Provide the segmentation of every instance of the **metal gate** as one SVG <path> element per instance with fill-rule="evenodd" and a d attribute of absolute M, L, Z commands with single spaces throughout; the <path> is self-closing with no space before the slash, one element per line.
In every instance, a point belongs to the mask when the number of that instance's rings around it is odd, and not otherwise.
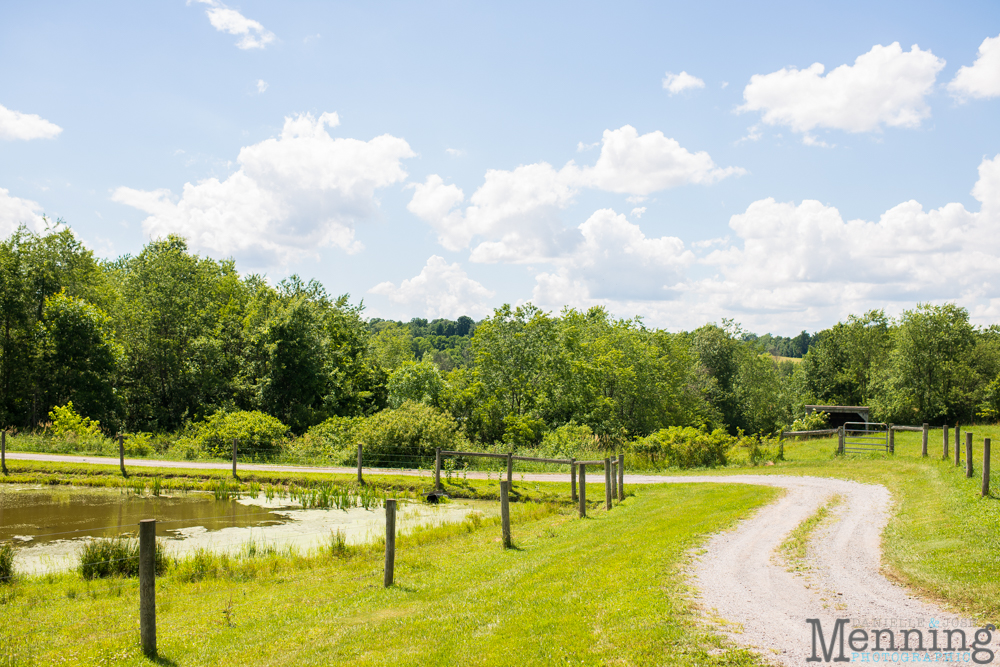
<path fill-rule="evenodd" d="M 859 453 L 872 452 L 889 453 L 889 431 L 887 423 L 861 422 L 849 422 L 844 424 L 844 440 L 843 451 Z"/>

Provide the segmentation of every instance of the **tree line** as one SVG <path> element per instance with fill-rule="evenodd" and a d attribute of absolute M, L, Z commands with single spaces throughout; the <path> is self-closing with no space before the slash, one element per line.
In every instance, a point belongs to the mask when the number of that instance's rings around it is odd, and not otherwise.
<path fill-rule="evenodd" d="M 748 333 L 728 319 L 680 334 L 647 327 L 640 318 L 618 319 L 601 307 L 548 313 L 533 306 L 503 306 L 479 323 L 468 317 L 404 322 L 365 318 L 363 305 L 328 293 L 322 284 L 294 276 L 272 285 L 261 275 L 240 276 L 232 260 L 216 260 L 193 254 L 179 236 L 152 241 L 137 254 L 102 261 L 62 225 L 39 234 L 22 228 L 0 243 L 0 426 L 32 429 L 44 426 L 52 409 L 72 402 L 77 413 L 98 421 L 105 432 L 170 432 L 221 413 L 258 410 L 279 420 L 297 434 L 333 418 L 370 416 L 411 402 L 425 404 L 451 420 L 473 442 L 531 446 L 564 425 L 585 426 L 597 441 L 609 446 L 675 426 L 769 434 L 786 426 L 810 403 L 870 405 L 874 419 L 905 423 L 995 420 L 1000 412 L 1000 328 L 972 326 L 967 311 L 953 304 L 916 306 L 893 319 L 880 310 L 850 317 L 825 331 L 788 338 Z"/>

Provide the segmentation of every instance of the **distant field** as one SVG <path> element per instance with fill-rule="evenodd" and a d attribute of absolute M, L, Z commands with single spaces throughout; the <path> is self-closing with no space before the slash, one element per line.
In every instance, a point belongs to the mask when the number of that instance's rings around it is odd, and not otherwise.
<path fill-rule="evenodd" d="M 801 363 L 803 358 L 790 357 L 780 356 L 771 354 L 772 358 L 777 362 L 788 361 L 795 363 Z"/>

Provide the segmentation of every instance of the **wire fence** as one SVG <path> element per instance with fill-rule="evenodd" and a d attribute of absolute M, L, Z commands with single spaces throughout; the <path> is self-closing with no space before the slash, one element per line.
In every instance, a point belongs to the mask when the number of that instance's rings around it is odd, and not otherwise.
<path fill-rule="evenodd" d="M 181 580 L 223 579 L 234 593 L 238 589 L 241 569 L 251 569 L 265 557 L 294 558 L 301 554 L 293 547 L 275 542 L 254 542 L 252 538 L 225 551 L 168 555 L 157 536 L 184 524 L 195 525 L 232 518 L 231 512 L 208 517 L 200 516 L 141 521 L 139 525 L 139 539 L 135 540 L 135 530 L 113 525 L 32 534 L 34 540 L 72 539 L 107 531 L 121 531 L 115 538 L 95 538 L 83 541 L 75 568 L 78 574 L 77 584 L 112 577 L 133 577 L 137 571 L 138 578 L 115 579 L 122 602 L 117 607 L 117 620 L 79 618 L 60 624 L 49 621 L 32 624 L 17 635 L 18 642 L 7 637 L 0 648 L 0 659 L 9 664 L 26 661 L 17 653 L 26 647 L 37 654 L 32 635 L 44 643 L 43 653 L 62 655 L 85 643 L 104 645 L 131 634 L 125 646 L 135 648 L 137 635 L 144 654 L 156 656 L 156 633 L 189 633 L 185 621 L 173 618 L 168 608 L 160 612 L 163 621 L 157 629 L 155 595 L 157 574 L 169 566 Z M 463 471 L 470 469 L 469 462 L 481 458 L 497 462 L 494 466 L 500 486 L 501 524 L 504 548 L 512 546 L 509 509 L 510 477 L 516 464 L 551 466 L 570 472 L 573 500 L 577 500 L 577 489 L 581 517 L 586 515 L 586 466 L 603 466 L 607 511 L 626 496 L 621 478 L 623 458 L 583 461 L 566 460 L 516 461 L 512 454 L 488 452 L 436 452 L 434 457 L 396 457 L 390 463 L 399 463 L 402 470 L 413 471 L 412 463 L 427 464 L 427 475 L 440 489 L 442 476 L 454 472 L 453 463 L 460 463 Z M 17 592 L 19 579 L 12 555 L 5 564 L 0 556 L 0 597 L 0 629 L 0 637 L 47 607 L 45 596 L 33 595 L 19 602 Z M 385 535 L 369 535 L 369 551 L 385 546 L 383 585 L 392 586 L 397 534 L 401 532 L 396 523 L 396 499 L 385 496 L 376 506 L 385 510 Z M 332 558 L 350 548 L 343 534 L 328 527 L 294 534 L 298 544 L 312 543 L 310 570 L 324 566 L 319 557 L 324 553 Z M 318 583 L 330 573 L 309 573 L 281 578 L 283 585 L 307 583 L 309 576 Z M 365 464 L 363 447 L 357 455 L 359 480 Z M 48 589 L 50 608 L 59 595 L 54 586 Z M 44 575 L 54 583 L 68 584 L 51 573 Z M 119 550 L 89 547 L 113 544 L 117 540 Z M 291 500 L 295 493 L 289 488 L 282 494 Z M 139 610 L 138 616 L 124 612 L 129 607 Z M 176 596 L 176 586 L 170 586 L 168 596 Z M 265 493 L 257 484 L 255 494 Z M 501 472 L 507 473 L 508 480 L 501 480 Z M 271 512 L 261 511 L 262 518 Z"/>

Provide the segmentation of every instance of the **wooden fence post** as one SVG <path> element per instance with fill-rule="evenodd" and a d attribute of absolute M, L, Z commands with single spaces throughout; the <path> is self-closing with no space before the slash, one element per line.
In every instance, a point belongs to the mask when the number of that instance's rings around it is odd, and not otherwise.
<path fill-rule="evenodd" d="M 929 427 L 928 423 L 922 423 L 922 457 L 928 457 L 928 443 Z"/>
<path fill-rule="evenodd" d="M 619 501 L 623 501 L 625 496 L 624 487 L 624 454 L 619 454 L 618 463 L 618 485 Z"/>
<path fill-rule="evenodd" d="M 893 430 L 894 424 L 889 424 L 888 427 L 889 451 L 890 455 L 894 453 L 894 435 L 895 431 Z"/>
<path fill-rule="evenodd" d="M 575 457 L 571 459 L 570 467 L 571 483 L 571 501 L 578 501 L 577 492 L 576 476 L 577 470 L 577 466 Z"/>
<path fill-rule="evenodd" d="M 991 442 L 991 438 L 985 438 L 984 442 L 982 483 L 981 496 L 984 497 L 988 496 L 990 492 L 990 462 Z"/>
<path fill-rule="evenodd" d="M 127 476 L 124 460 L 124 440 L 123 435 L 119 434 L 117 440 L 118 438 L 120 461 L 120 470 L 123 477 Z"/>
<path fill-rule="evenodd" d="M 396 529 L 395 528 L 396 506 L 397 500 L 388 498 L 385 502 L 386 518 L 385 557 L 384 582 L 384 587 L 388 587 L 393 584 L 394 576 L 394 566 L 395 544 Z"/>
<path fill-rule="evenodd" d="M 5 453 L 6 447 L 6 430 L 0 432 L 0 472 L 5 475 L 8 473 L 6 465 Z"/>
<path fill-rule="evenodd" d="M 513 453 L 508 453 L 507 458 L 507 480 L 509 488 L 513 489 L 512 479 L 513 465 Z"/>
<path fill-rule="evenodd" d="M 441 450 L 440 448 L 436 448 L 435 463 L 435 490 L 439 492 L 442 488 L 440 479 L 442 459 Z"/>
<path fill-rule="evenodd" d="M 960 466 L 960 461 L 961 443 L 960 436 L 961 428 L 959 424 L 956 424 L 955 431 L 955 449 L 954 460 L 955 466 Z"/>
<path fill-rule="evenodd" d="M 362 473 L 362 444 L 358 444 L 357 449 L 357 478 L 359 486 L 364 484 Z"/>
<path fill-rule="evenodd" d="M 949 427 L 947 423 L 943 424 L 943 460 L 947 461 L 949 458 Z"/>
<path fill-rule="evenodd" d="M 967 431 L 966 436 L 966 477 L 970 478 L 974 475 L 973 456 L 973 433 Z"/>
<path fill-rule="evenodd" d="M 238 450 L 237 439 L 234 437 L 232 445 L 232 473 L 234 479 L 238 479 L 237 470 L 237 454 Z"/>
<path fill-rule="evenodd" d="M 148 658 L 155 658 L 157 654 L 156 641 L 155 573 L 155 519 L 147 519 L 139 521 L 139 592 L 140 614 L 140 634 L 142 651 Z"/>
<path fill-rule="evenodd" d="M 604 462 L 605 482 L 606 510 L 609 511 L 612 509 L 612 500 L 611 477 L 611 467 L 609 458 L 605 458 Z"/>
<path fill-rule="evenodd" d="M 617 484 L 617 467 L 618 461 L 617 457 L 611 457 L 611 496 L 613 501 L 618 499 Z"/>
<path fill-rule="evenodd" d="M 838 454 L 843 455 L 845 452 L 845 425 L 838 426 Z"/>
<path fill-rule="evenodd" d="M 502 533 L 503 547 L 508 550 L 512 545 L 511 536 L 509 503 L 509 483 L 501 480 L 500 487 L 501 514 L 502 522 Z"/>
<path fill-rule="evenodd" d="M 579 478 L 579 518 L 586 518 L 586 465 L 578 464 Z"/>

